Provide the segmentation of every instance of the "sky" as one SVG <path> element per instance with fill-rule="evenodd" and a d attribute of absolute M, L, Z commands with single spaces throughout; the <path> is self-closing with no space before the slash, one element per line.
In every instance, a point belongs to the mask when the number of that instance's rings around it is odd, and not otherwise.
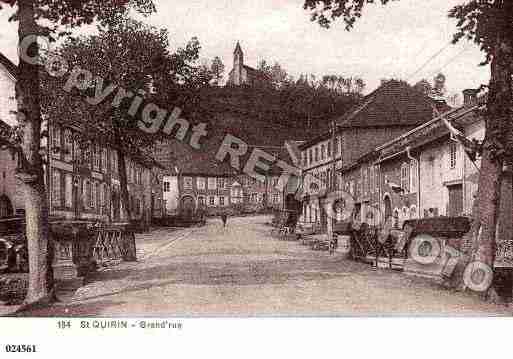
<path fill-rule="evenodd" d="M 330 29 L 324 29 L 310 21 L 309 13 L 302 8 L 303 0 L 156 0 L 157 13 L 143 20 L 157 27 L 168 29 L 172 48 L 184 46 L 190 38 L 197 36 L 202 46 L 201 57 L 207 60 L 219 55 L 226 66 L 226 73 L 232 68 L 235 43 L 240 41 L 245 57 L 245 64 L 256 67 L 259 60 L 265 59 L 269 62 L 278 62 L 292 75 L 297 77 L 302 73 L 310 73 L 319 76 L 326 74 L 362 77 L 367 84 L 366 93 L 374 90 L 383 78 L 401 78 L 413 84 L 423 78 L 430 80 L 441 70 L 446 76 L 448 93 L 460 93 L 465 88 L 476 88 L 489 80 L 489 68 L 478 65 L 485 58 L 476 45 L 465 42 L 455 45 L 446 46 L 456 30 L 456 22 L 447 17 L 448 9 L 464 0 L 404 0 L 390 3 L 386 6 L 370 5 L 350 32 L 346 31 L 342 22 L 334 23 Z M 16 23 L 7 24 L 8 11 L 0 11 L 0 22 L 2 30 L 0 34 L 0 51 L 16 62 Z M 412 76 L 426 61 L 442 49 L 445 49 L 424 67 L 418 74 Z"/>

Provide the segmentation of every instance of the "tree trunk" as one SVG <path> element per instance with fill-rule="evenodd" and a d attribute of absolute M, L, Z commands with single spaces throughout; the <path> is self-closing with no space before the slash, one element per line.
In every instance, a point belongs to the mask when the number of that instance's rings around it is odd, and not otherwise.
<path fill-rule="evenodd" d="M 122 205 L 121 212 L 121 218 L 131 223 L 132 219 L 132 214 L 129 194 L 128 187 L 128 182 L 126 164 L 126 159 L 123 151 L 119 149 L 119 146 L 117 150 L 118 166 L 118 174 L 120 182 L 120 196 Z"/>
<path fill-rule="evenodd" d="M 483 152 L 481 166 L 477 202 L 472 229 L 474 237 L 473 254 L 473 260 L 482 262 L 493 268 L 496 252 L 496 235 L 500 204 L 501 181 L 504 161 L 507 157 L 505 151 L 511 141 L 511 117 L 512 89 L 511 85 L 512 77 L 511 66 L 508 61 L 511 57 L 511 49 L 508 43 L 509 39 L 499 35 L 494 50 L 491 66 L 491 78 L 489 88 L 486 120 L 486 136 L 483 145 Z"/>
<path fill-rule="evenodd" d="M 28 242 L 29 264 L 29 283 L 27 296 L 25 302 L 29 304 L 51 302 L 54 298 L 54 290 L 53 273 L 51 265 L 53 252 L 49 238 L 48 207 L 44 176 L 43 163 L 40 152 L 41 136 L 40 98 L 39 87 L 39 71 L 38 66 L 24 62 L 20 55 L 19 72 L 16 87 L 16 95 L 19 120 L 23 130 L 22 149 L 23 153 L 21 166 L 18 176 L 22 183 L 24 195 L 26 216 L 26 234 Z M 34 16 L 34 5 L 32 0 L 18 0 L 19 24 L 18 35 L 20 44 L 26 36 L 37 34 L 37 28 Z M 38 49 L 34 47 L 32 54 L 36 56 Z"/>

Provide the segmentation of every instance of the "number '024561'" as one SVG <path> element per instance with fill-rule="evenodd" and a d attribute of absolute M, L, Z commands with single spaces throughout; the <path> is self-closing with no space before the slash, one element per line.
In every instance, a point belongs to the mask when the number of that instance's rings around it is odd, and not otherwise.
<path fill-rule="evenodd" d="M 6 345 L 5 347 L 5 351 L 9 353 L 30 353 L 38 351 L 36 345 L 28 345 L 22 344 L 24 345 Z"/>

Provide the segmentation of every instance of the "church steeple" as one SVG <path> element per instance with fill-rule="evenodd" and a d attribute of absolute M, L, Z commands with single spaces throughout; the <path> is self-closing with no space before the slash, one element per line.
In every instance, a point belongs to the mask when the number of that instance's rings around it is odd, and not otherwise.
<path fill-rule="evenodd" d="M 233 66 L 233 84 L 237 86 L 241 85 L 243 81 L 243 77 L 244 57 L 243 52 L 239 42 L 238 40 L 234 51 Z"/>
<path fill-rule="evenodd" d="M 243 53 L 241 48 L 240 43 L 238 40 L 235 48 L 234 53 L 234 54 L 241 53 L 241 54 Z"/>
<path fill-rule="evenodd" d="M 243 59 L 243 57 L 244 55 L 241 47 L 239 42 L 238 40 L 234 51 L 234 65 L 236 64 L 242 66 L 244 62 Z"/>

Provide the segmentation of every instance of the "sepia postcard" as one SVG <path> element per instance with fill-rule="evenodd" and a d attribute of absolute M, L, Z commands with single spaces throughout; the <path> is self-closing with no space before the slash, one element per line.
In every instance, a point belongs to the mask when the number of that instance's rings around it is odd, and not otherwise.
<path fill-rule="evenodd" d="M 406 346 L 436 333 L 443 344 L 457 332 L 468 343 L 484 328 L 506 326 L 513 313 L 513 2 L 501 0 L 380 0 L 174 0 L 0 0 L 0 68 L 0 324 L 1 352 L 59 357 L 84 346 L 79 356 L 105 350 L 105 355 L 149 355 L 173 345 L 180 354 L 211 355 L 210 349 L 226 342 L 224 356 L 238 356 L 254 345 L 253 355 L 333 356 L 345 345 L 368 350 L 379 355 L 402 335 Z M 81 338 L 92 335 L 113 340 L 95 339 L 98 348 L 85 347 Z M 281 345 L 290 340 L 300 343 L 288 352 Z M 472 356 L 486 354 L 466 348 Z M 450 347 L 457 356 L 462 348 Z"/>

